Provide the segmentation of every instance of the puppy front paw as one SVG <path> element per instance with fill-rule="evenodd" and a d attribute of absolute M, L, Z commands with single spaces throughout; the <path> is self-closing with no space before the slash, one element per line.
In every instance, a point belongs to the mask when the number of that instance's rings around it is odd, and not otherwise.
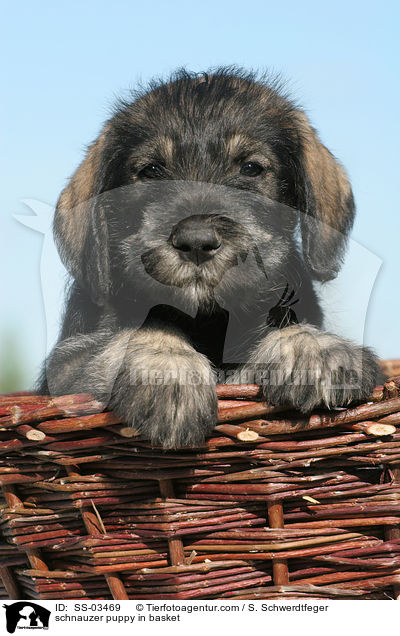
<path fill-rule="evenodd" d="M 358 346 L 351 342 L 333 334 L 323 332 L 310 325 L 299 324 L 269 333 L 260 343 L 250 360 L 243 369 L 247 376 L 252 375 L 252 381 L 262 386 L 263 396 L 266 401 L 276 405 L 289 405 L 307 413 L 319 405 L 330 407 L 344 406 L 352 402 L 364 400 L 370 396 L 375 385 L 379 370 L 376 357 L 368 348 Z"/>
<path fill-rule="evenodd" d="M 211 367 L 205 357 L 199 354 L 183 350 L 175 353 L 151 352 L 141 353 L 141 362 L 133 360 L 117 380 L 111 399 L 111 406 L 114 411 L 155 445 L 160 445 L 165 449 L 176 449 L 184 447 L 195 447 L 203 445 L 207 435 L 211 434 L 217 420 L 217 400 Z"/>

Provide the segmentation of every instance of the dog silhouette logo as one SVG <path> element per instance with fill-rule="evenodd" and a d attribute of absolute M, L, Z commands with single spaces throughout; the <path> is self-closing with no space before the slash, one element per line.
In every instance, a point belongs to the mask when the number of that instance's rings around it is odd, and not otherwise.
<path fill-rule="evenodd" d="M 3 605 L 6 612 L 6 627 L 8 633 L 13 634 L 16 629 L 48 629 L 49 621 L 51 612 L 47 609 L 33 602 L 22 601 L 7 605 Z"/>

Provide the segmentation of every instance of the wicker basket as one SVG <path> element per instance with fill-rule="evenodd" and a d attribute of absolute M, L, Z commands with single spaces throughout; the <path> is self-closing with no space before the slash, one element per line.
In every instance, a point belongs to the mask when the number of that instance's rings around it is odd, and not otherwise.
<path fill-rule="evenodd" d="M 0 519 L 1 598 L 62 599 L 212 599 L 217 598 L 266 599 L 311 598 L 390 599 L 400 595 L 400 433 L 394 428 L 400 424 L 400 378 L 396 377 L 376 389 L 368 404 L 333 412 L 317 412 L 306 418 L 295 413 L 286 413 L 257 401 L 258 387 L 219 387 L 220 421 L 204 448 L 169 452 L 153 449 L 111 413 L 99 413 L 99 405 L 88 395 L 51 398 L 22 393 L 0 397 L 0 480 L 3 496 Z M 399 372 L 394 361 L 385 369 Z"/>

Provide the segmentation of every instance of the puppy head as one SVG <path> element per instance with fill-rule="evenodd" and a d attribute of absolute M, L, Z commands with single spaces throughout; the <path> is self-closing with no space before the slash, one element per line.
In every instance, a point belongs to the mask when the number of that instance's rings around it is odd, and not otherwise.
<path fill-rule="evenodd" d="M 224 279 L 234 286 L 235 277 L 231 270 L 240 258 L 256 247 L 269 277 L 282 268 L 293 250 L 294 210 L 300 210 L 304 261 L 315 279 L 328 280 L 335 277 L 340 266 L 347 235 L 352 225 L 354 208 L 350 186 L 342 167 L 322 144 L 303 112 L 293 105 L 274 82 L 257 81 L 251 76 L 227 69 L 200 77 L 181 72 L 169 82 L 154 85 L 131 102 L 120 104 L 115 114 L 106 124 L 60 197 L 56 212 L 54 230 L 61 255 L 76 280 L 90 291 L 94 300 L 101 304 L 122 281 L 133 281 L 143 271 L 159 282 L 186 290 L 199 299 L 204 298 Z"/>

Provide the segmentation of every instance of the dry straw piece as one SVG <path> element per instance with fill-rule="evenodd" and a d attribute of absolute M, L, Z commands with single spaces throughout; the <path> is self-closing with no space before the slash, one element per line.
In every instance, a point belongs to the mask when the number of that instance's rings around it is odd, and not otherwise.
<path fill-rule="evenodd" d="M 257 386 L 218 386 L 219 420 L 203 448 L 167 452 L 154 447 L 87 394 L 51 398 L 27 394 L 0 396 L 0 481 L 3 498 L 0 507 L 0 597 L 5 598 L 44 599 L 293 599 L 297 598 L 390 599 L 400 596 L 400 430 L 400 377 L 390 377 L 383 386 L 376 388 L 368 403 L 336 411 L 316 411 L 307 416 L 261 403 Z M 400 373 L 400 361 L 382 362 L 385 371 Z"/>

